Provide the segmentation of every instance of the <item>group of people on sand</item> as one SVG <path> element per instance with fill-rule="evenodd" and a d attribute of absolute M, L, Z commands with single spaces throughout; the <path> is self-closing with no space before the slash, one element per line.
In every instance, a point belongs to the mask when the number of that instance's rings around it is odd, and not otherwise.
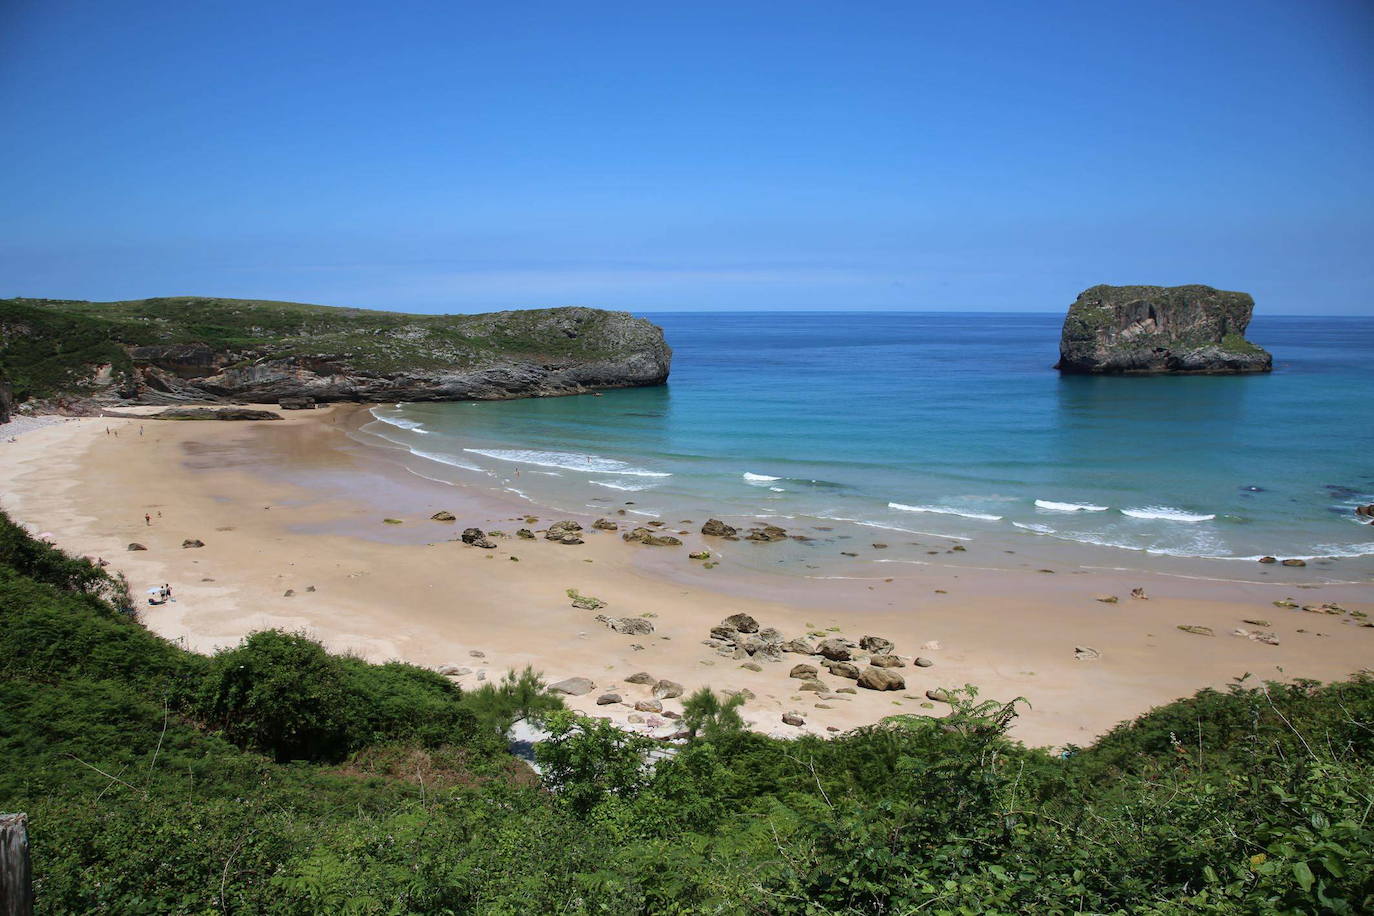
<path fill-rule="evenodd" d="M 166 603 L 172 599 L 172 590 L 169 584 L 164 583 L 163 585 L 149 590 L 148 603 L 151 605 L 158 605 Z"/>

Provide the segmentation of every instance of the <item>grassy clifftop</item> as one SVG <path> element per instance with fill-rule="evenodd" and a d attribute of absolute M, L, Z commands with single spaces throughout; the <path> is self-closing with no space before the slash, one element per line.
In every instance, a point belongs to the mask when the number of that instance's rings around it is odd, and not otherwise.
<path fill-rule="evenodd" d="M 504 360 L 561 364 L 620 360 L 639 353 L 668 352 L 656 327 L 625 313 L 578 307 L 513 311 L 471 315 L 420 315 L 274 301 L 192 297 L 169 297 L 111 302 L 15 298 L 0 301 L 0 369 L 9 369 L 19 399 L 83 392 L 93 386 L 92 367 L 105 367 L 114 385 L 129 377 L 139 357 L 156 359 L 156 351 L 133 352 L 137 348 L 192 346 L 208 348 L 216 355 L 216 368 L 252 365 L 264 360 L 291 361 L 309 365 L 327 364 L 347 373 L 376 376 L 407 372 L 476 370 Z"/>

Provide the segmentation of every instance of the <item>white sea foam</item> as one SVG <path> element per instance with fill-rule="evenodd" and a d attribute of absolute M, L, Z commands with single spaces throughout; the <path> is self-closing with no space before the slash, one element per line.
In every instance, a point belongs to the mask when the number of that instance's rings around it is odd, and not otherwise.
<path fill-rule="evenodd" d="M 465 448 L 464 451 L 503 461 L 591 473 L 613 474 L 644 477 L 670 477 L 670 473 L 637 468 L 622 461 L 593 455 L 520 449 L 487 449 Z"/>
<path fill-rule="evenodd" d="M 592 485 L 620 491 L 636 492 L 654 487 L 656 484 L 649 482 L 632 482 L 600 481 L 594 480 L 589 482 Z"/>
<path fill-rule="evenodd" d="M 1079 504 L 1036 499 L 1033 504 L 1039 508 L 1048 510 L 1064 512 L 1075 512 L 1079 511 L 1094 512 L 1106 511 L 1109 507 L 1086 504 Z"/>
<path fill-rule="evenodd" d="M 1054 529 L 1047 525 L 1028 523 L 1012 522 L 1013 526 L 1022 529 L 1034 532 L 1040 534 L 1055 534 Z"/>
<path fill-rule="evenodd" d="M 773 492 L 785 492 L 784 488 L 774 486 L 770 486 L 768 489 Z"/>
<path fill-rule="evenodd" d="M 419 422 L 399 417 L 395 417 L 379 414 L 375 408 L 369 411 L 376 420 L 389 425 L 427 435 L 431 432 L 424 428 L 423 424 Z"/>
<path fill-rule="evenodd" d="M 409 449 L 413 455 L 457 468 L 484 473 L 489 473 L 482 468 L 462 462 L 450 455 L 414 449 Z"/>
<path fill-rule="evenodd" d="M 745 472 L 742 476 L 745 481 L 753 483 L 757 482 L 759 483 L 776 481 L 781 479 L 781 477 L 755 474 L 750 472 Z"/>
<path fill-rule="evenodd" d="M 909 534 L 961 541 L 972 541 L 972 538 L 919 530 L 873 522 L 860 521 L 853 519 L 843 519 L 824 517 L 829 520 L 844 521 L 850 521 L 864 527 L 901 532 Z"/>
<path fill-rule="evenodd" d="M 1184 522 L 1197 522 L 1213 520 L 1216 516 L 1212 514 L 1202 514 L 1192 513 L 1179 509 L 1161 506 L 1150 506 L 1141 508 L 1128 508 L 1120 510 L 1123 515 L 1140 519 L 1177 521 Z"/>
<path fill-rule="evenodd" d="M 888 507 L 896 510 L 912 512 L 952 515 L 971 519 L 991 521 L 1000 521 L 1002 516 L 980 513 L 940 506 L 915 506 L 892 502 L 888 502 Z"/>

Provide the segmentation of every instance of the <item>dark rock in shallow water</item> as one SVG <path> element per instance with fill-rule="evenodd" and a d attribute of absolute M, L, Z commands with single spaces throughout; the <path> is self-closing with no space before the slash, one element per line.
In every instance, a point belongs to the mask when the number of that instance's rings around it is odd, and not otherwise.
<path fill-rule="evenodd" d="M 1271 371 L 1272 355 L 1243 338 L 1255 306 L 1250 294 L 1223 291 L 1201 285 L 1172 287 L 1100 285 L 1084 291 L 1070 307 L 1063 326 L 1058 369 L 1068 374 L 1232 374 Z"/>
<path fill-rule="evenodd" d="M 704 535 L 721 537 L 734 536 L 738 531 L 733 527 L 726 524 L 717 519 L 711 518 L 702 526 L 701 533 Z"/>

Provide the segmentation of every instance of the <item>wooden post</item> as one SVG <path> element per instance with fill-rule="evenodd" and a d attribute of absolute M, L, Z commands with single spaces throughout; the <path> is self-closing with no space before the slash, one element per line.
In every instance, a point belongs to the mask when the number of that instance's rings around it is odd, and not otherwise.
<path fill-rule="evenodd" d="M 27 815 L 22 813 L 12 814 L 0 814 L 0 916 L 32 916 L 33 910 L 32 875 L 26 827 Z"/>

